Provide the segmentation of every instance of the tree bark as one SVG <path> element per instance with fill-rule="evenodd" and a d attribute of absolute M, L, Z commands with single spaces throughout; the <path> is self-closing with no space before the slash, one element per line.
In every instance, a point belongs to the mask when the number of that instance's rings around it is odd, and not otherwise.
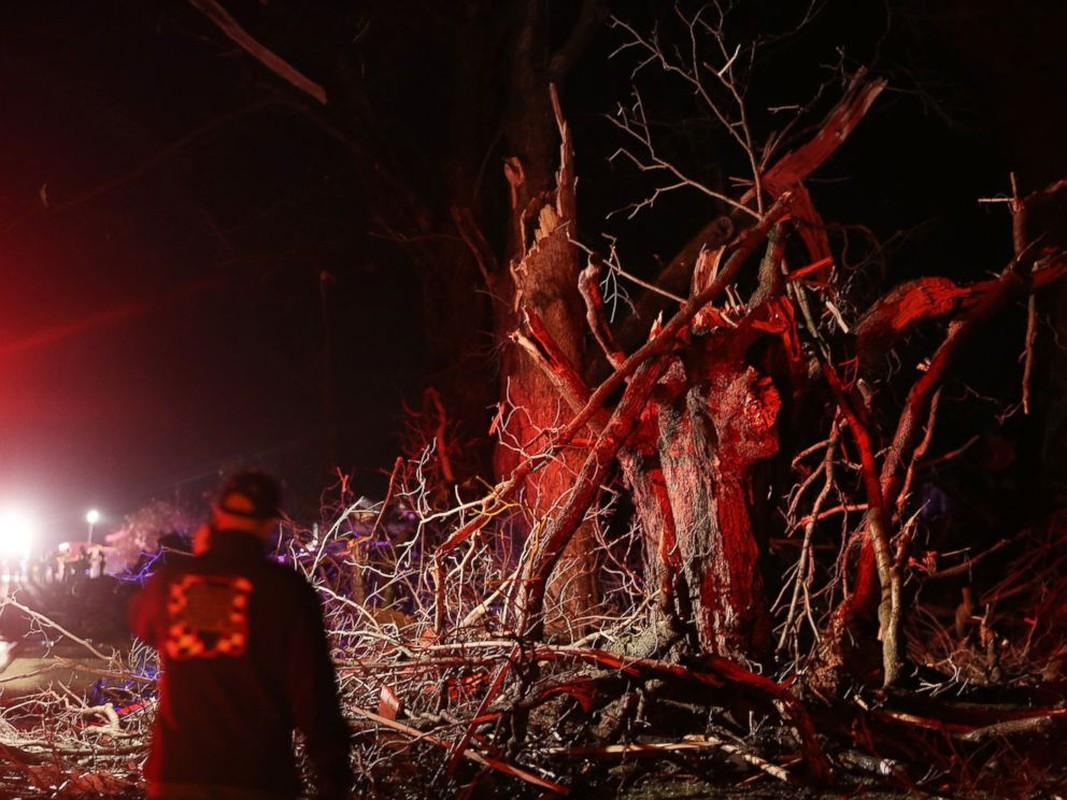
<path fill-rule="evenodd" d="M 586 327 L 583 301 L 579 290 L 580 252 L 572 240 L 576 235 L 575 179 L 572 162 L 572 145 L 551 78 L 548 21 L 537 3 L 526 3 L 517 17 L 520 26 L 515 41 L 509 106 L 505 122 L 505 174 L 510 187 L 511 204 L 507 248 L 508 270 L 492 285 L 496 308 L 495 329 L 503 347 L 498 424 L 498 444 L 494 461 L 498 477 L 510 474 L 521 460 L 542 448 L 549 432 L 562 426 L 569 415 L 568 405 L 547 373 L 511 339 L 527 310 L 538 317 L 560 354 L 577 371 L 584 362 Z M 556 612 L 554 629 L 578 625 L 572 632 L 581 635 L 592 621 L 583 622 L 598 605 L 595 558 L 596 538 L 591 522 L 575 530 L 551 575 L 548 592 Z M 551 524 L 579 472 L 585 454 L 571 447 L 525 479 L 522 493 L 526 513 L 514 518 L 513 535 L 524 541 L 540 528 Z"/>
<path fill-rule="evenodd" d="M 677 400 L 658 408 L 659 453 L 677 539 L 677 553 L 686 599 L 702 652 L 744 661 L 762 659 L 768 652 L 769 628 L 759 564 L 759 548 L 752 527 L 753 466 L 777 452 L 776 420 L 781 400 L 768 380 L 738 361 L 731 359 L 698 365 L 696 372 L 689 372 L 677 361 L 668 379 L 682 385 Z"/>

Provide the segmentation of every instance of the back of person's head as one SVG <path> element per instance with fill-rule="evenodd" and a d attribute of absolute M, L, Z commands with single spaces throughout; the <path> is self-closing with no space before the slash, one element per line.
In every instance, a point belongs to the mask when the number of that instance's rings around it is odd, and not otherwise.
<path fill-rule="evenodd" d="M 234 474 L 225 482 L 219 492 L 213 508 L 214 526 L 217 530 L 236 530 L 253 533 L 265 539 L 269 536 L 280 513 L 281 489 L 277 481 L 266 473 L 250 470 Z"/>

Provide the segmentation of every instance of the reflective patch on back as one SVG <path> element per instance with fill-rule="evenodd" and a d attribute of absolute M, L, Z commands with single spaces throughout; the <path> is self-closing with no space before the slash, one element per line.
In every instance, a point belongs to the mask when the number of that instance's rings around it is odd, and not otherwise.
<path fill-rule="evenodd" d="M 167 605 L 168 626 L 162 648 L 170 658 L 178 660 L 224 656 L 237 657 L 245 652 L 248 634 L 247 607 L 253 584 L 245 577 L 220 575 L 184 575 L 170 583 Z"/>

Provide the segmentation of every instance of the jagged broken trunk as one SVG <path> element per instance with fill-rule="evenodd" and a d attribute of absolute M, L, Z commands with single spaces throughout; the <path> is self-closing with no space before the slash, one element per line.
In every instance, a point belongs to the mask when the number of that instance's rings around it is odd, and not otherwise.
<path fill-rule="evenodd" d="M 760 567 L 761 548 L 753 524 L 757 463 L 778 453 L 777 420 L 781 402 L 772 381 L 735 354 L 716 353 L 717 337 L 709 336 L 691 346 L 668 370 L 644 419 L 644 433 L 620 460 L 632 491 L 646 543 L 646 579 L 659 593 L 661 611 L 684 625 L 690 622 L 701 652 L 743 661 L 761 661 L 768 653 L 770 626 Z"/>
<path fill-rule="evenodd" d="M 569 239 L 572 220 L 559 216 L 550 202 L 539 209 L 539 224 L 534 233 L 535 242 L 522 257 L 511 266 L 515 312 L 497 314 L 509 333 L 523 326 L 518 322 L 525 314 L 537 318 L 551 340 L 559 345 L 555 357 L 572 364 L 582 364 L 584 319 L 576 292 L 578 264 L 576 248 Z M 524 459 L 533 457 L 548 441 L 552 431 L 564 425 L 571 410 L 548 374 L 518 345 L 511 342 L 502 352 L 503 404 L 497 427 L 500 442 L 495 459 L 499 475 L 510 475 Z M 547 624 L 555 635 L 579 636 L 587 633 L 598 602 L 594 530 L 590 524 L 581 524 L 575 531 L 548 581 L 549 609 Z M 527 565 L 535 562 L 540 554 L 540 539 L 567 500 L 586 454 L 584 447 L 570 447 L 546 462 L 524 479 L 519 501 L 524 513 L 512 516 L 512 530 Z"/>
<path fill-rule="evenodd" d="M 509 139 L 519 154 L 507 160 L 504 170 L 511 189 L 511 216 L 508 266 L 489 285 L 495 301 L 495 325 L 502 344 L 499 416 L 494 426 L 498 439 L 494 462 L 498 476 L 511 475 L 523 461 L 536 455 L 573 413 L 559 386 L 522 344 L 526 331 L 537 329 L 542 346 L 552 347 L 551 358 L 575 372 L 584 362 L 586 323 L 578 283 L 580 252 L 575 243 L 577 213 L 571 144 L 559 107 L 541 87 L 516 87 L 517 107 Z M 596 576 L 596 541 L 591 524 L 578 525 L 548 580 L 549 610 L 547 622 L 555 635 L 572 638 L 586 634 L 594 624 L 599 600 Z M 519 497 L 521 513 L 511 514 L 511 533 L 522 550 L 521 561 L 532 566 L 542 555 L 542 536 L 565 504 L 585 456 L 583 449 L 572 445 L 524 476 Z M 551 154 L 559 133 L 559 171 L 554 170 Z"/>

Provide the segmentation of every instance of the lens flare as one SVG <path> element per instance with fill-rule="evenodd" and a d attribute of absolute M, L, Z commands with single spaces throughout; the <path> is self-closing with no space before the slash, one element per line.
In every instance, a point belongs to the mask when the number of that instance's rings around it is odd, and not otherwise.
<path fill-rule="evenodd" d="M 5 511 L 0 513 L 0 558 L 7 560 L 18 559 L 28 558 L 34 542 L 35 526 L 31 517 L 26 513 L 19 511 Z"/>

